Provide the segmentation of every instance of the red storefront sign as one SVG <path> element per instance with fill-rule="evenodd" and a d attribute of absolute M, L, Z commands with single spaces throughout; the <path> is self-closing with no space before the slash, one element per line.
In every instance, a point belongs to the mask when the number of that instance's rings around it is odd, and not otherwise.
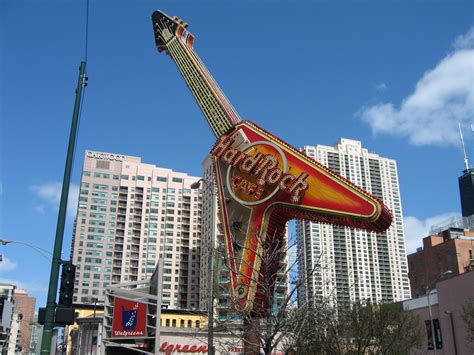
<path fill-rule="evenodd" d="M 114 304 L 112 337 L 142 337 L 146 336 L 147 305 L 142 303 L 126 300 L 119 298 L 115 298 Z"/>
<path fill-rule="evenodd" d="M 163 342 L 159 350 L 161 352 L 165 352 L 166 354 L 170 354 L 174 352 L 187 353 L 207 353 L 209 348 L 205 345 L 192 345 L 184 344 L 186 345 L 176 344 L 170 344 L 166 342 Z"/>

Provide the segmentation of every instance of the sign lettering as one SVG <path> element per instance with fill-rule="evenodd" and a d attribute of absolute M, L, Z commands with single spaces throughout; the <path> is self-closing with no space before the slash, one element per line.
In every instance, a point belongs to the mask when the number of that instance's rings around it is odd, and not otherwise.
<path fill-rule="evenodd" d="M 175 344 L 168 344 L 167 342 L 163 342 L 159 350 L 160 352 L 164 352 L 167 354 L 171 354 L 172 352 L 185 353 L 207 353 L 209 348 L 205 345 L 191 345 L 185 344 L 187 345 Z"/>
<path fill-rule="evenodd" d="M 228 186 L 232 195 L 240 202 L 245 205 L 261 203 L 269 199 L 279 190 L 283 191 L 290 195 L 290 201 L 294 203 L 300 202 L 310 185 L 305 181 L 309 175 L 303 171 L 298 177 L 286 171 L 286 160 L 285 156 L 278 147 L 269 142 L 258 142 L 254 143 L 244 151 L 232 147 L 234 139 L 230 137 L 221 137 L 214 147 L 211 153 L 229 167 L 228 178 Z M 270 153 L 263 153 L 259 151 L 263 149 Z"/>
<path fill-rule="evenodd" d="M 103 153 L 91 151 L 87 151 L 86 156 L 89 158 L 101 159 L 106 160 L 120 161 L 124 161 L 125 160 L 125 156 L 124 155 L 108 153 Z"/>
<path fill-rule="evenodd" d="M 114 303 L 113 321 L 112 332 L 112 337 L 146 337 L 147 304 L 122 299 L 116 297 Z"/>

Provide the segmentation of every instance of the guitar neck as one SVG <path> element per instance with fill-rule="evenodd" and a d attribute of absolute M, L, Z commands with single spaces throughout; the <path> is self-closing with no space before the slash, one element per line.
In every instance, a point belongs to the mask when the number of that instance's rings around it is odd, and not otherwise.
<path fill-rule="evenodd" d="M 181 39 L 176 36 L 172 36 L 169 40 L 166 45 L 170 55 L 176 64 L 214 133 L 218 137 L 228 132 L 242 120 L 240 118 L 216 82 L 212 77 L 193 49 L 191 44 L 187 43 L 186 39 Z"/>

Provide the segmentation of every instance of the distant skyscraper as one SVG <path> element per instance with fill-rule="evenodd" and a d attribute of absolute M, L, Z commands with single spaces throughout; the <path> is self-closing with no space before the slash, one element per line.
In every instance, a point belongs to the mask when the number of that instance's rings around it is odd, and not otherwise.
<path fill-rule="evenodd" d="M 474 169 L 472 168 L 464 170 L 463 175 L 459 177 L 459 184 L 461 204 L 462 214 L 463 217 L 468 217 L 474 218 Z"/>
<path fill-rule="evenodd" d="M 190 185 L 200 178 L 143 163 L 140 158 L 118 154 L 86 151 L 82 173 L 79 202 L 72 246 L 73 263 L 77 265 L 74 303 L 91 303 L 94 297 L 102 301 L 104 288 L 111 283 L 134 281 L 150 278 L 160 257 L 164 258 L 163 285 L 163 298 L 162 303 L 173 308 L 189 309 L 198 307 L 199 297 L 199 261 L 200 251 L 202 190 L 191 190 Z"/>
<path fill-rule="evenodd" d="M 345 305 L 358 300 L 386 301 L 390 302 L 403 300 L 410 297 L 410 288 L 407 269 L 406 248 L 403 225 L 401 203 L 398 180 L 397 166 L 395 161 L 367 151 L 359 141 L 341 138 L 335 146 L 306 146 L 302 149 L 306 154 L 380 199 L 392 212 L 394 217 L 391 227 L 384 233 L 375 233 L 323 224 L 301 221 L 297 222 L 297 244 L 300 279 L 305 281 L 299 295 L 301 303 L 328 299 L 335 303 Z"/>

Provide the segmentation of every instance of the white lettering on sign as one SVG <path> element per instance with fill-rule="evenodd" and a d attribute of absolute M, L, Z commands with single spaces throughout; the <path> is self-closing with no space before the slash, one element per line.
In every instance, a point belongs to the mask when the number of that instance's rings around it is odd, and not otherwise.
<path fill-rule="evenodd" d="M 87 151 L 86 156 L 89 158 L 102 159 L 106 160 L 123 161 L 125 160 L 125 156 L 124 155 L 108 153 L 104 153 L 91 151 Z"/>

